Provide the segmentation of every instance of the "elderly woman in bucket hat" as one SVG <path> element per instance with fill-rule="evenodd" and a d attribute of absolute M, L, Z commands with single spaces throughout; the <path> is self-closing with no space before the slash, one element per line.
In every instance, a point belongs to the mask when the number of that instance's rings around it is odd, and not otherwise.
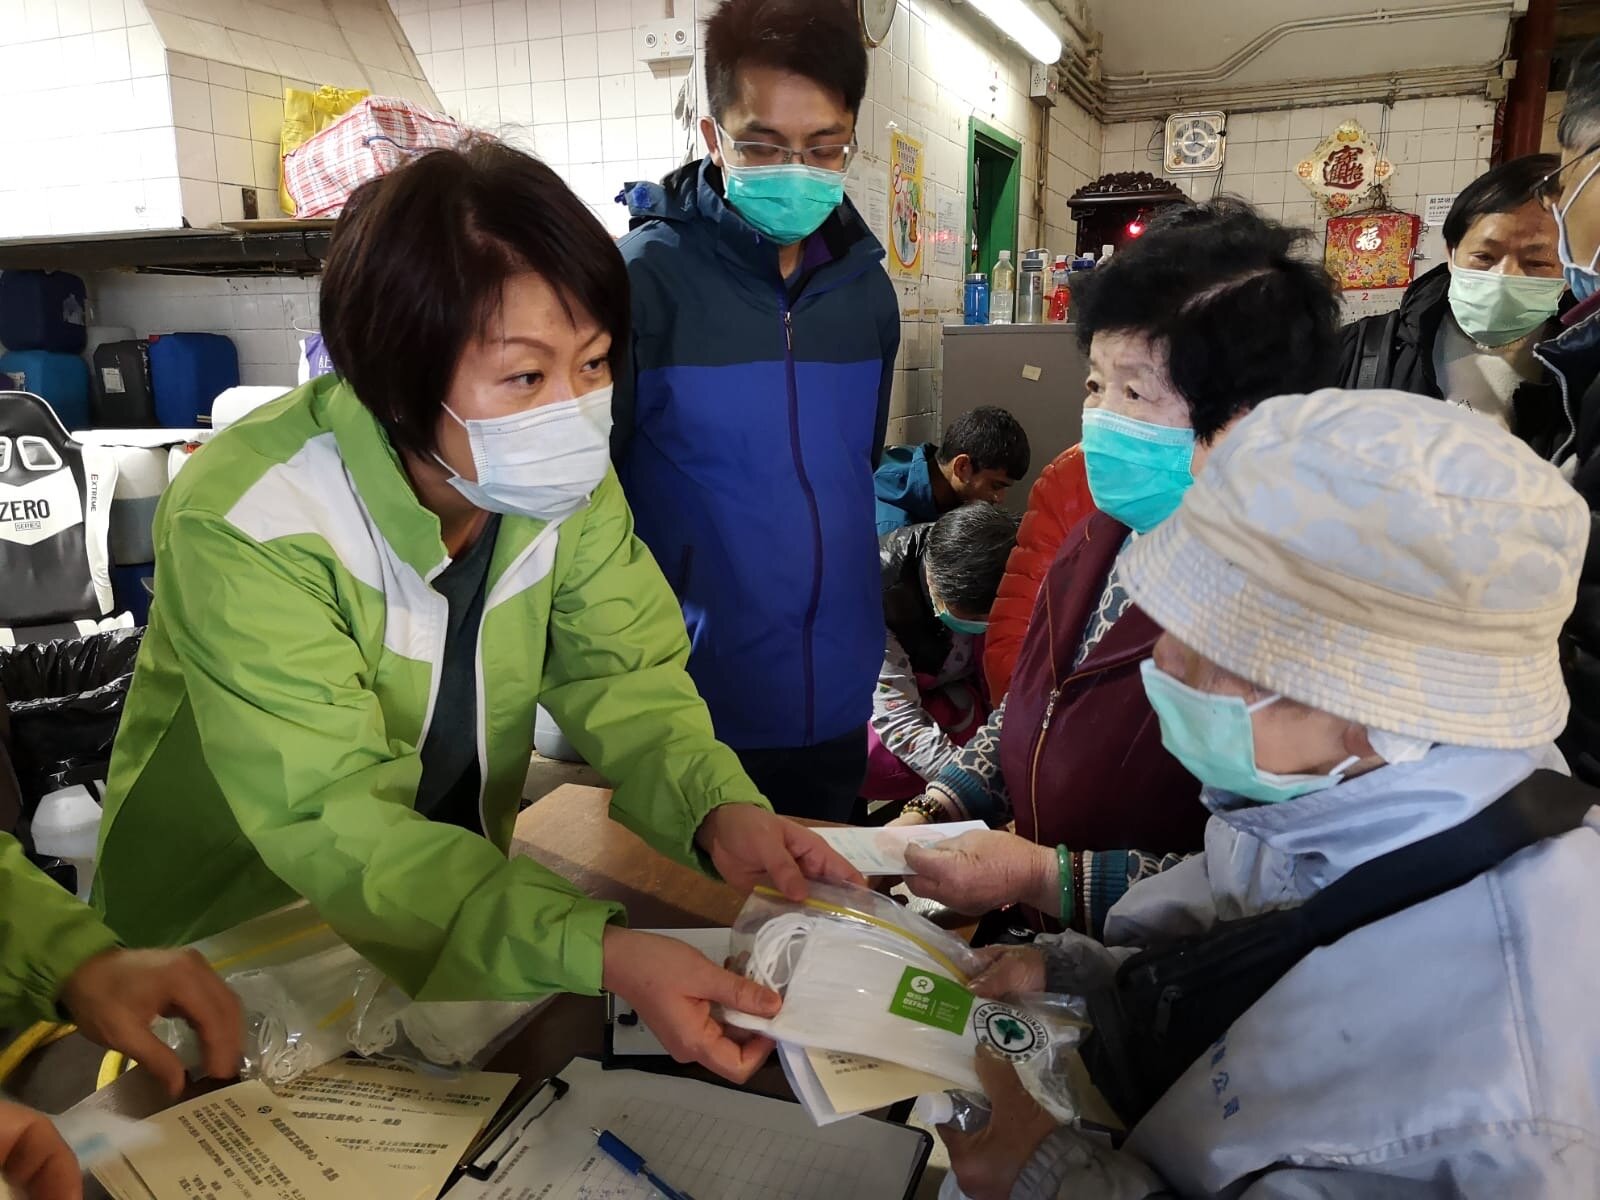
<path fill-rule="evenodd" d="M 1464 824 L 1544 768 L 1565 769 L 1552 744 L 1569 711 L 1556 644 L 1574 599 L 1588 533 L 1588 509 L 1554 468 L 1483 418 L 1400 393 L 1330 391 L 1269 401 L 1241 423 L 1169 521 L 1130 548 L 1123 563 L 1134 599 L 1165 631 L 1143 674 L 1168 747 L 1205 784 L 1206 852 L 1133 887 L 1108 916 L 1105 949 L 1072 932 L 992 955 L 973 989 L 987 996 L 1022 990 L 1093 991 L 1134 948 L 1157 948 L 1229 921 L 1302 905 L 1361 865 Z M 1578 952 L 1579 914 L 1600 900 L 1600 814 L 1580 785 L 1556 778 L 1570 821 L 1479 875 L 1353 930 L 1298 959 L 1145 1109 L 1117 1151 L 1050 1120 L 997 1059 L 979 1063 L 995 1109 L 982 1133 L 944 1132 L 961 1188 L 972 1200 L 1184 1196 L 1339 1200 L 1383 1196 L 1577 1197 L 1597 1194 L 1600 1159 L 1600 955 Z"/>

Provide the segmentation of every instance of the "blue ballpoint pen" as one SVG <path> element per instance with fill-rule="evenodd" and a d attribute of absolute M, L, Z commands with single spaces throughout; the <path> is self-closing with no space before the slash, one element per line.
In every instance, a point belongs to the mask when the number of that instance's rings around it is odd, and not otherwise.
<path fill-rule="evenodd" d="M 648 1168 L 643 1157 L 629 1147 L 612 1133 L 591 1127 L 591 1131 L 597 1139 L 600 1150 L 630 1173 L 644 1178 L 666 1200 L 695 1200 L 689 1193 L 673 1188 Z"/>

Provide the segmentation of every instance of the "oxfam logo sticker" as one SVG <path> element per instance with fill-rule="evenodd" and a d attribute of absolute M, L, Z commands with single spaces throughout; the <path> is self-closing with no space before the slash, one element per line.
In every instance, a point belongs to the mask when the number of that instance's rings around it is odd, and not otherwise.
<path fill-rule="evenodd" d="M 1002 1056 L 1015 1063 L 1026 1062 L 1048 1047 L 1049 1037 L 1042 1023 L 1033 1016 L 1003 1004 L 987 1003 L 975 1008 L 972 1015 L 972 1028 L 979 1043 L 990 1047 Z"/>
<path fill-rule="evenodd" d="M 937 984 L 931 976 L 921 975 L 913 978 L 909 985 L 913 991 L 925 995 L 931 993 Z"/>

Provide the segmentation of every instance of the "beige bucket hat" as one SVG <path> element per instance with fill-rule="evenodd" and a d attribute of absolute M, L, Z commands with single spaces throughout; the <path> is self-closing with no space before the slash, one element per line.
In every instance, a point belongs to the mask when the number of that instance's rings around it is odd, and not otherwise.
<path fill-rule="evenodd" d="M 1573 607 L 1591 522 L 1587 505 L 1553 467 L 1488 419 L 1439 401 L 1397 392 L 1328 390 L 1270 400 L 1242 421 L 1217 448 L 1173 517 L 1134 543 L 1123 562 L 1132 599 L 1159 625 L 1226 670 L 1304 704 L 1374 728 L 1462 746 L 1521 749 L 1551 741 L 1564 727 L 1569 704 L 1558 660 L 1557 635 Z"/>

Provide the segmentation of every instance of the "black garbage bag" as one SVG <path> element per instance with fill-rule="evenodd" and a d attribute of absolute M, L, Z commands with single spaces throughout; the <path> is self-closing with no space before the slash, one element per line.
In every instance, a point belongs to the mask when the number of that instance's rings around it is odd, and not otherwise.
<path fill-rule="evenodd" d="M 68 786 L 104 780 L 143 633 L 142 628 L 107 631 L 82 638 L 33 643 L 0 648 L 0 686 L 10 717 L 12 758 L 27 815 L 44 795 Z"/>

